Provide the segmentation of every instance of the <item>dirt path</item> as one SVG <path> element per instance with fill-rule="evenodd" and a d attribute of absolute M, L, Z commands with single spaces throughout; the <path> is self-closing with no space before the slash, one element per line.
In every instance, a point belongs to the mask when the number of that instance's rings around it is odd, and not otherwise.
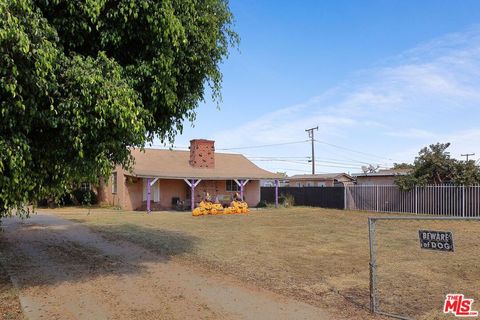
<path fill-rule="evenodd" d="M 3 252 L 7 270 L 20 290 L 22 306 L 28 319 L 321 319 L 331 319 L 323 310 L 255 287 L 251 287 L 227 277 L 211 274 L 203 269 L 195 270 L 172 261 L 130 243 L 108 241 L 78 224 L 47 214 L 38 214 L 27 220 L 3 219 L 4 232 L 1 236 L 9 249 Z"/>

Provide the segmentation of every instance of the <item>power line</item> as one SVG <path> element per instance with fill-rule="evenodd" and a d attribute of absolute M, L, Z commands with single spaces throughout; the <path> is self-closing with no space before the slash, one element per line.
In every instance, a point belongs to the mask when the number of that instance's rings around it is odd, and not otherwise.
<path fill-rule="evenodd" d="M 256 162 L 266 162 L 264 161 L 273 162 L 285 162 L 299 164 L 308 164 L 308 162 L 295 161 L 291 160 L 280 159 L 278 160 L 268 159 L 264 159 L 258 160 L 250 159 L 251 161 Z"/>
<path fill-rule="evenodd" d="M 474 153 L 467 153 L 465 154 L 461 154 L 462 157 L 466 157 L 466 162 L 470 161 L 469 160 L 469 156 L 473 156 L 476 154 Z"/>
<path fill-rule="evenodd" d="M 329 158 L 332 160 L 336 160 L 340 159 L 345 160 L 350 160 L 348 161 L 359 163 L 363 165 L 370 165 L 374 162 L 377 164 L 390 167 L 393 166 L 393 162 L 389 162 L 368 156 L 358 155 L 359 154 L 354 154 L 349 151 L 342 150 L 334 148 L 331 148 L 330 150 L 323 152 L 329 154 L 335 157 L 336 158 Z"/>
<path fill-rule="evenodd" d="M 313 141 L 311 139 L 307 140 L 303 140 L 271 144 L 257 145 L 246 146 L 227 148 L 217 148 L 217 150 L 222 151 L 234 150 L 251 149 L 263 148 L 270 147 L 287 145 L 298 144 L 304 143 Z M 360 151 L 352 149 L 338 145 L 319 140 L 313 139 L 314 142 L 320 143 L 326 145 L 342 150 L 362 155 L 376 160 L 379 158 L 388 160 L 393 162 L 393 159 L 370 153 Z M 172 149 L 188 150 L 190 147 L 182 146 L 172 146 L 168 147 L 164 145 L 152 144 L 151 143 L 150 147 L 162 147 Z M 344 155 L 341 155 L 344 159 L 363 164 L 371 164 L 371 161 L 367 162 L 355 159 L 345 157 Z M 307 157 L 264 157 L 267 158 L 309 158 Z M 310 130 L 317 129 L 312 127 L 311 129 L 307 129 L 307 131 Z M 313 153 L 314 158 L 314 149 L 312 149 Z M 312 164 L 316 162 L 317 161 L 312 161 Z M 311 170 L 314 171 L 313 165 Z M 383 163 L 381 164 L 387 165 L 387 163 Z"/>
<path fill-rule="evenodd" d="M 362 162 L 360 163 L 356 162 L 338 161 L 334 161 L 321 159 L 317 159 L 314 163 L 320 164 L 324 163 L 331 164 L 335 164 L 351 166 L 355 166 L 355 168 L 360 168 L 361 165 L 366 164 Z M 301 162 L 301 160 L 294 160 L 271 158 L 258 158 L 260 159 L 248 157 L 249 160 L 256 162 L 286 162 L 297 163 L 306 164 L 306 162 Z M 387 167 L 383 167 L 381 168 L 385 168 Z"/>
<path fill-rule="evenodd" d="M 189 148 L 190 147 L 178 146 L 169 146 L 158 144 L 151 144 L 146 147 L 160 147 L 166 149 L 173 149 L 184 150 L 188 150 Z"/>
<path fill-rule="evenodd" d="M 371 157 L 372 157 L 389 160 L 390 161 L 395 161 L 395 160 L 381 156 L 373 154 L 355 150 L 348 148 L 340 146 L 323 141 L 315 140 L 318 144 L 319 143 L 327 145 L 340 149 L 356 153 L 365 155 Z"/>
<path fill-rule="evenodd" d="M 299 169 L 281 167 L 282 168 L 273 168 L 271 169 L 277 171 L 281 171 L 283 172 L 284 170 L 291 171 L 301 172 L 305 173 L 309 171 L 306 168 L 305 170 Z"/>
<path fill-rule="evenodd" d="M 264 145 L 248 146 L 241 147 L 225 148 L 217 148 L 217 150 L 227 151 L 228 150 L 234 150 L 249 149 L 260 148 L 277 146 L 288 145 L 297 144 L 302 143 L 309 142 L 309 140 L 303 140 L 301 141 L 287 142 L 283 143 L 269 144 Z"/>
<path fill-rule="evenodd" d="M 342 165 L 341 163 L 337 164 L 323 163 L 325 162 L 319 161 L 315 161 L 315 163 L 322 167 L 342 168 L 357 169 L 359 169 L 359 167 L 355 165 Z M 309 163 L 308 162 L 304 162 L 285 160 L 251 160 L 254 162 L 262 161 L 275 162 L 283 162 L 296 164 L 305 165 L 309 165 Z"/>
<path fill-rule="evenodd" d="M 345 159 L 351 161 L 342 161 L 343 157 L 341 159 L 339 158 L 317 158 L 316 161 L 337 163 L 344 164 L 359 165 L 367 165 L 371 164 L 371 163 L 358 160 L 354 160 L 347 158 Z M 306 156 L 302 157 L 282 157 L 270 156 L 272 157 L 264 156 L 248 156 L 246 157 L 253 161 L 257 160 L 262 161 L 274 160 L 293 159 L 308 159 L 310 163 L 310 157 Z"/>
<path fill-rule="evenodd" d="M 308 156 L 270 156 L 258 156 L 246 155 L 244 154 L 247 158 L 252 159 L 252 158 L 259 159 L 310 159 L 310 157 Z"/>

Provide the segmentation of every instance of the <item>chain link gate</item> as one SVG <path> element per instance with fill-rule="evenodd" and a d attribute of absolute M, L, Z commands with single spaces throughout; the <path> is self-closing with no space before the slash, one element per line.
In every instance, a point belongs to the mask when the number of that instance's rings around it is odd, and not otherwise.
<path fill-rule="evenodd" d="M 386 216 L 382 217 L 368 217 L 369 242 L 370 256 L 369 268 L 370 284 L 369 283 L 370 291 L 370 306 L 371 312 L 399 319 L 410 320 L 414 318 L 405 315 L 393 312 L 384 311 L 379 307 L 380 299 L 378 292 L 378 280 L 377 276 L 378 270 L 377 255 L 379 247 L 377 241 L 377 221 L 419 221 L 423 222 L 428 221 L 474 221 L 480 222 L 480 217 L 440 217 L 418 216 L 391 216 L 389 217 Z M 414 240 L 422 241 L 418 238 Z M 480 233 L 480 227 L 477 232 Z M 414 233 L 420 237 L 417 232 Z M 477 242 L 476 246 L 480 246 Z"/>

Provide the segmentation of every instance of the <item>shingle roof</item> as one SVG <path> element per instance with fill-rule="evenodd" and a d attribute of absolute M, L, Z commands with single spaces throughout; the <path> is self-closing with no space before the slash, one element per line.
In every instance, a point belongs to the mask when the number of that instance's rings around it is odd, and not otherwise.
<path fill-rule="evenodd" d="M 333 180 L 339 178 L 340 176 L 344 176 L 353 180 L 353 178 L 347 174 L 345 173 L 327 173 L 325 174 L 320 174 L 310 175 L 312 174 L 294 175 L 288 178 L 291 180 Z"/>
<path fill-rule="evenodd" d="M 244 156 L 239 154 L 215 153 L 215 168 L 195 168 L 189 165 L 190 156 L 190 152 L 186 151 L 155 149 L 147 149 L 143 152 L 137 149 L 131 150 L 135 160 L 132 175 L 142 177 L 153 177 L 177 179 L 192 178 L 215 180 L 236 179 L 277 179 L 282 178 L 281 175 L 264 170 L 258 167 Z"/>

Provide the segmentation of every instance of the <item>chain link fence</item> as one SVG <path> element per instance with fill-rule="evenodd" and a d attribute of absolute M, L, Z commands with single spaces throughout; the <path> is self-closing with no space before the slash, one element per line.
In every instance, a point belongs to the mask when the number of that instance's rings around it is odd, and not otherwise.
<path fill-rule="evenodd" d="M 461 294 L 480 302 L 480 218 L 408 216 L 393 217 L 369 217 L 370 271 L 370 307 L 373 312 L 401 319 L 442 319 L 449 318 L 443 312 L 444 302 L 447 294 L 456 293 Z M 425 230 L 431 230 L 432 235 L 450 234 L 453 240 L 451 251 L 445 250 L 439 250 L 440 246 L 433 244 L 434 250 L 425 243 L 421 243 L 421 238 L 430 232 Z M 478 302 L 473 305 L 479 310 L 480 306 Z"/>

